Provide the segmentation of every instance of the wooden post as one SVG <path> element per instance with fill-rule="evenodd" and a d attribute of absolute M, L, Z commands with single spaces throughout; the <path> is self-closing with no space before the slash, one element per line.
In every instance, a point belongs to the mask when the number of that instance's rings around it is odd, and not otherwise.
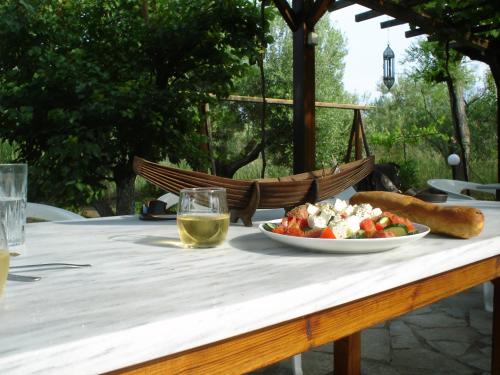
<path fill-rule="evenodd" d="M 334 375 L 360 375 L 361 351 L 361 332 L 357 332 L 353 334 L 338 340 L 334 342 Z"/>
<path fill-rule="evenodd" d="M 293 156 L 294 154 L 293 167 L 294 173 L 298 173 L 315 170 L 315 49 L 314 45 L 309 45 L 307 41 L 308 34 L 314 29 L 301 19 L 300 27 L 293 34 L 293 79 L 294 83 L 293 94 L 294 98 L 293 121 L 294 128 L 293 147 Z M 293 0 L 293 10 L 295 14 L 307 14 L 314 2 L 310 0 Z"/>
<path fill-rule="evenodd" d="M 497 279 L 492 280 L 494 287 L 493 312 L 492 344 L 491 363 L 491 371 L 492 375 L 500 375 L 500 278 L 495 278 Z"/>

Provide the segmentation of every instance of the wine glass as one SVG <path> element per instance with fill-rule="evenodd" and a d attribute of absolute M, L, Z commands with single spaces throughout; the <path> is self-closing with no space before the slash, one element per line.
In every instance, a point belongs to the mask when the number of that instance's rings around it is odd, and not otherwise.
<path fill-rule="evenodd" d="M 0 296 L 2 295 L 5 285 L 9 268 L 9 258 L 10 258 L 5 231 L 2 222 L 0 222 Z"/>
<path fill-rule="evenodd" d="M 226 189 L 217 187 L 210 187 L 206 188 L 196 188 L 182 189 L 180 192 L 179 203 L 177 215 L 177 224 L 181 241 L 186 247 L 195 248 L 215 247 L 223 242 L 227 234 L 229 223 L 229 215 L 226 194 Z"/>

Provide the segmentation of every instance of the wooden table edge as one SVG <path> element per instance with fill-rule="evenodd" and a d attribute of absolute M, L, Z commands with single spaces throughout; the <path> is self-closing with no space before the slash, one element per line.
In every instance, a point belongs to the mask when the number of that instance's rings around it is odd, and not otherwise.
<path fill-rule="evenodd" d="M 111 372 L 110 374 L 240 374 L 263 367 L 329 342 L 337 341 L 338 347 L 336 363 L 336 374 L 359 374 L 359 332 L 378 323 L 391 319 L 453 295 L 493 279 L 496 286 L 500 286 L 500 254 L 477 262 L 448 271 L 341 305 L 234 337 Z M 492 374 L 500 375 L 500 319 L 498 305 L 500 301 L 500 287 L 495 287 L 493 333 Z"/>

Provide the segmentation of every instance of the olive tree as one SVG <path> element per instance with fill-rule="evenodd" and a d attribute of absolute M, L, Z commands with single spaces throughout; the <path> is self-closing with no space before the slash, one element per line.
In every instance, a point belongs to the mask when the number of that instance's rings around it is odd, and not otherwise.
<path fill-rule="evenodd" d="M 107 185 L 116 184 L 116 214 L 132 213 L 135 175 L 132 169 L 133 157 L 137 155 L 153 160 L 168 158 L 174 162 L 183 158 L 194 163 L 201 163 L 204 157 L 199 150 L 199 103 L 210 101 L 210 94 L 227 95 L 232 87 L 232 77 L 240 74 L 258 51 L 256 40 L 259 33 L 259 10 L 257 5 L 245 0 L 199 0 L 186 2 L 182 0 L 123 0 L 115 1 L 81 0 L 60 1 L 6 0 L 0 4 L 0 138 L 19 146 L 19 159 L 30 165 L 30 198 L 68 205 L 94 204 L 102 214 L 111 214 L 110 206 L 101 204 Z"/>

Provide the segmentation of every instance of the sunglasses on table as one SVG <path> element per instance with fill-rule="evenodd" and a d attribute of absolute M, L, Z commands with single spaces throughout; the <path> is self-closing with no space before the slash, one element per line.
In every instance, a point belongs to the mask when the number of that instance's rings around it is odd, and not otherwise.
<path fill-rule="evenodd" d="M 158 200 L 153 200 L 143 203 L 141 209 L 141 213 L 139 217 L 142 220 L 176 220 L 176 214 L 168 213 L 166 203 L 162 201 Z"/>

